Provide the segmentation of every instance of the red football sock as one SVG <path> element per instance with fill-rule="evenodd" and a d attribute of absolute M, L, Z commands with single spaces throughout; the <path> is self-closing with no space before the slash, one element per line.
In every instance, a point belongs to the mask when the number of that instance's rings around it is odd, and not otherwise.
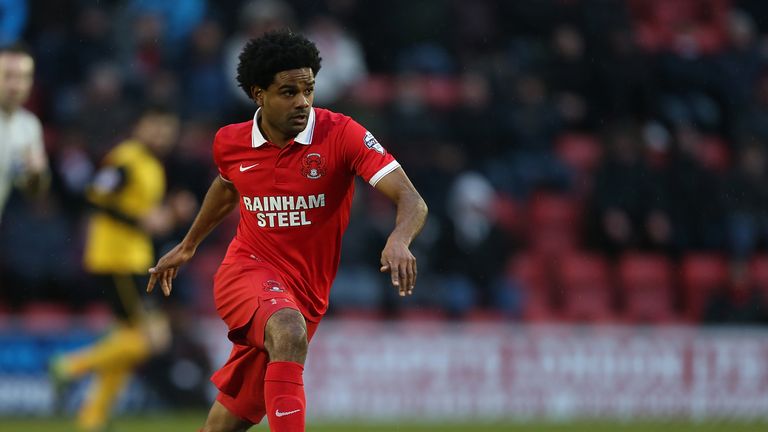
<path fill-rule="evenodd" d="M 303 385 L 303 366 L 299 363 L 283 361 L 273 361 L 268 364 L 266 369 L 264 393 L 270 430 L 274 432 L 305 432 L 305 397 Z"/>

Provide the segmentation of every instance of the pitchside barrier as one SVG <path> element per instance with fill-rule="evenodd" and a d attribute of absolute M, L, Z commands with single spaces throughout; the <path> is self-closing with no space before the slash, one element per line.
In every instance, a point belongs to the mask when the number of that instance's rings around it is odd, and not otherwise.
<path fill-rule="evenodd" d="M 317 419 L 340 420 L 350 419 L 385 420 L 411 419 L 444 421 L 478 419 L 482 421 L 590 418 L 676 418 L 700 420 L 711 418 L 768 419 L 768 328 L 532 326 L 504 323 L 482 323 L 339 321 L 324 321 L 311 345 L 305 376 L 309 415 Z M 22 332 L 7 325 L 0 334 L 0 415 L 45 415 L 51 413 L 51 388 L 46 378 L 46 359 L 59 350 L 75 347 L 93 339 L 93 331 L 53 331 Z M 213 366 L 225 362 L 230 347 L 223 324 L 216 319 L 201 320 L 198 334 L 211 355 Z M 139 375 L 119 404 L 122 412 L 146 409 L 158 404 L 156 392 Z M 83 386 L 72 388 L 69 411 L 82 396 Z M 174 379 L 180 384 L 195 378 L 182 368 Z M 209 385 L 209 399 L 216 391 Z"/>

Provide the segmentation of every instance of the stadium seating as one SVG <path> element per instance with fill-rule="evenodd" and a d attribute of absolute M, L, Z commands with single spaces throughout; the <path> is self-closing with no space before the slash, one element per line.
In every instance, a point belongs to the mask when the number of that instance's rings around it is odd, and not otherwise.
<path fill-rule="evenodd" d="M 604 256 L 598 254 L 582 253 L 575 253 L 563 255 L 559 261 L 557 277 L 556 290 L 562 297 L 562 310 L 560 316 L 567 321 L 583 323 L 590 323 L 611 322 L 617 319 L 614 307 L 614 298 L 608 262 Z"/>
<path fill-rule="evenodd" d="M 567 165 L 573 174 L 572 182 L 574 191 L 576 195 L 586 197 L 592 192 L 594 180 L 594 173 L 595 169 L 599 164 L 603 156 L 603 147 L 599 140 L 593 135 L 582 133 L 564 133 L 557 138 L 555 142 L 555 153 L 559 159 Z"/>
<path fill-rule="evenodd" d="M 728 144 L 720 137 L 713 135 L 701 137 L 700 146 L 700 159 L 703 166 L 718 173 L 725 173 L 730 166 L 731 161 L 730 158 L 731 157 Z"/>
<path fill-rule="evenodd" d="M 392 77 L 387 75 L 370 75 L 364 80 L 358 82 L 350 93 L 356 103 L 369 108 L 382 108 L 392 100 L 394 94 L 393 87 Z"/>
<path fill-rule="evenodd" d="M 22 307 L 20 314 L 21 320 L 20 322 L 22 330 L 33 332 L 44 331 L 49 331 L 52 329 L 59 331 L 68 331 L 74 324 L 74 313 L 65 305 L 60 303 L 48 302 L 31 302 Z"/>
<path fill-rule="evenodd" d="M 680 264 L 680 270 L 681 284 L 684 297 L 684 315 L 687 320 L 697 322 L 701 320 L 708 302 L 713 292 L 727 284 L 728 276 L 728 268 L 726 258 L 718 254 L 695 253 L 684 256 Z"/>
<path fill-rule="evenodd" d="M 585 180 L 589 179 L 589 175 L 599 164 L 603 155 L 603 147 L 599 141 L 594 135 L 582 133 L 564 133 L 557 138 L 555 144 L 555 152 L 559 159 L 575 171 L 580 179 Z"/>
<path fill-rule="evenodd" d="M 750 280 L 753 285 L 761 294 L 765 302 L 768 298 L 768 254 L 762 254 L 756 256 L 751 260 L 749 269 L 750 275 Z"/>
<path fill-rule="evenodd" d="M 530 247 L 533 252 L 546 255 L 556 255 L 573 250 L 578 246 L 581 227 L 580 216 L 581 212 L 580 205 L 575 199 L 567 195 L 548 193 L 538 193 L 530 199 L 527 220 L 527 226 L 536 228 L 527 230 L 528 242 Z"/>
<path fill-rule="evenodd" d="M 623 310 L 622 317 L 632 323 L 666 323 L 674 321 L 677 316 L 674 305 L 674 288 L 673 267 L 667 256 L 656 254 L 629 253 L 623 256 L 618 263 L 617 276 L 623 302 Z"/>
<path fill-rule="evenodd" d="M 531 254 L 521 254 L 511 258 L 507 266 L 506 276 L 522 291 L 523 303 L 522 317 L 525 321 L 534 322 L 549 321 L 555 317 L 551 295 L 551 289 L 545 258 Z"/>

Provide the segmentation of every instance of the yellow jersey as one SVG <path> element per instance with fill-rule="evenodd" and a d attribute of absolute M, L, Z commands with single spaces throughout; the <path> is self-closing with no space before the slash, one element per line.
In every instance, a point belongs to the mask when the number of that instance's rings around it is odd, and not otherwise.
<path fill-rule="evenodd" d="M 166 184 L 164 167 L 155 155 L 141 142 L 134 140 L 127 140 L 117 146 L 107 154 L 102 167 L 89 187 L 86 194 L 88 201 L 96 207 L 95 213 L 90 217 L 84 256 L 84 267 L 89 273 L 104 274 L 144 274 L 154 262 L 154 250 L 151 237 L 139 227 L 138 221 L 161 203 L 165 192 Z"/>

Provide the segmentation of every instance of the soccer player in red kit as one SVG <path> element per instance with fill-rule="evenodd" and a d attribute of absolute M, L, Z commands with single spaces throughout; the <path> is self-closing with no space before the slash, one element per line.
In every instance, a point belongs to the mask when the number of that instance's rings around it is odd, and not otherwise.
<path fill-rule="evenodd" d="M 381 272 L 390 272 L 392 283 L 401 296 L 412 294 L 418 268 L 408 246 L 424 224 L 428 208 L 398 163 L 365 128 L 347 116 L 312 107 L 314 82 L 321 60 L 314 44 L 300 35 L 280 30 L 250 41 L 242 51 L 238 68 L 238 83 L 259 106 L 252 121 L 225 126 L 216 133 L 213 155 L 220 174 L 213 182 L 197 216 L 184 239 L 150 270 L 149 293 L 157 282 L 167 297 L 180 266 L 191 259 L 202 239 L 236 206 L 241 213 L 237 232 L 214 278 L 214 297 L 217 310 L 228 327 L 233 348 L 227 363 L 211 377 L 220 391 L 202 430 L 206 432 L 243 431 L 260 422 L 266 413 L 272 432 L 304 431 L 305 415 L 303 368 L 309 342 L 327 308 L 330 288 L 338 267 L 342 236 L 348 223 L 355 176 L 359 176 L 391 199 L 398 206 L 395 226 L 381 254 Z"/>

